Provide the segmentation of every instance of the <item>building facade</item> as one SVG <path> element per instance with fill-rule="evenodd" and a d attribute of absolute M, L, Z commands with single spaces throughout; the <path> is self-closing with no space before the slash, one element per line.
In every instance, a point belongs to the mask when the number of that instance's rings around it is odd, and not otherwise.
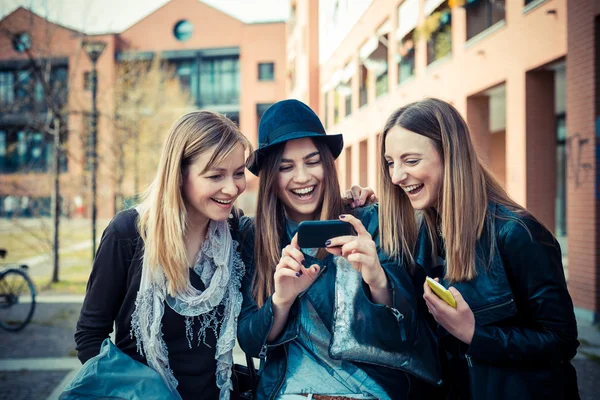
<path fill-rule="evenodd" d="M 49 209 L 52 181 L 50 174 L 53 160 L 53 120 L 49 120 L 48 103 L 67 111 L 63 123 L 68 125 L 63 139 L 66 150 L 60 167 L 61 193 L 66 211 L 89 215 L 89 168 L 86 163 L 86 143 L 91 103 L 90 79 L 91 62 L 81 47 L 84 40 L 99 40 L 107 44 L 97 63 L 98 101 L 98 198 L 99 216 L 108 218 L 121 206 L 116 196 L 114 172 L 119 159 L 109 151 L 117 139 L 115 126 L 120 118 L 119 102 L 115 94 L 124 81 L 120 71 L 125 63 L 139 63 L 160 59 L 165 71 L 179 83 L 182 94 L 189 97 L 185 109 L 201 108 L 221 112 L 239 124 L 242 131 L 252 142 L 256 142 L 258 119 L 269 105 L 285 96 L 285 22 L 246 24 L 198 0 L 172 0 L 122 32 L 91 36 L 51 22 L 23 8 L 18 9 L 0 21 L 0 91 L 0 215 L 29 215 L 34 212 L 43 215 Z M 126 182 L 123 195 L 132 196 L 144 189 Z M 144 169 L 153 170 L 155 165 L 143 165 Z M 160 106 L 168 109 L 169 103 Z"/>
<path fill-rule="evenodd" d="M 588 320 L 598 320 L 600 316 L 600 153 L 599 58 L 599 23 L 600 3 L 596 1 L 538 0 L 322 0 L 317 8 L 311 0 L 291 0 L 291 8 L 305 15 L 296 15 L 296 22 L 318 19 L 321 32 L 317 48 L 296 45 L 290 40 L 286 51 L 297 59 L 319 53 L 319 84 L 310 86 L 300 99 L 319 97 L 317 109 L 329 132 L 344 133 L 345 147 L 337 162 L 342 188 L 354 183 L 376 187 L 378 159 L 377 146 L 379 135 L 388 116 L 402 105 L 427 97 L 437 97 L 452 103 L 466 118 L 479 152 L 513 199 L 525 206 L 555 233 L 561 244 L 568 275 L 569 286 L 579 315 Z M 303 35 L 303 27 L 297 23 L 288 35 Z"/>

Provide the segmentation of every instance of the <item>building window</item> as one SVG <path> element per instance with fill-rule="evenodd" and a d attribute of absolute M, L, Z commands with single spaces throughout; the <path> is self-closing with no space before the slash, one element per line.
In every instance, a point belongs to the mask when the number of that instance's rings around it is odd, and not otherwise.
<path fill-rule="evenodd" d="M 256 107 L 257 127 L 257 133 L 258 131 L 258 127 L 260 123 L 260 121 L 263 115 L 266 111 L 272 104 L 273 103 L 268 103 L 266 104 L 257 104 Z"/>
<path fill-rule="evenodd" d="M 360 78 L 359 101 L 359 107 L 365 106 L 368 102 L 368 71 L 364 64 L 361 64 L 360 71 Z"/>
<path fill-rule="evenodd" d="M 48 172 L 52 168 L 53 152 L 53 138 L 40 132 L 27 130 L 22 127 L 11 127 L 0 127 L 0 173 Z M 66 160 L 64 155 L 60 166 L 62 172 L 66 171 Z"/>
<path fill-rule="evenodd" d="M 340 106 L 340 95 L 334 89 L 333 94 L 333 103 L 334 108 L 333 111 L 334 125 L 339 123 L 339 118 L 340 114 L 339 110 Z"/>
<path fill-rule="evenodd" d="M 346 95 L 345 98 L 345 115 L 348 116 L 352 113 L 352 96 L 350 91 L 350 94 Z"/>
<path fill-rule="evenodd" d="M 398 58 L 398 83 L 402 83 L 414 75 L 415 71 L 415 46 L 413 38 L 414 36 L 414 30 L 410 32 L 400 40 Z"/>
<path fill-rule="evenodd" d="M 290 14 L 287 23 L 289 27 L 289 31 L 287 32 L 289 33 L 293 32 L 296 22 L 296 4 L 291 4 L 290 7 Z"/>
<path fill-rule="evenodd" d="M 324 95 L 324 125 L 327 130 L 328 128 L 329 122 L 328 118 L 329 112 L 329 92 L 325 92 Z"/>
<path fill-rule="evenodd" d="M 0 105 L 3 109 L 14 101 L 14 71 L 0 71 Z"/>
<path fill-rule="evenodd" d="M 375 88 L 376 90 L 376 97 L 380 96 L 387 93 L 389 89 L 388 78 L 389 75 L 388 70 L 388 49 L 387 45 L 389 37 L 389 34 L 385 34 L 380 37 L 378 48 L 375 52 L 375 54 L 379 54 L 376 59 L 377 63 L 376 67 L 374 71 L 376 78 Z"/>
<path fill-rule="evenodd" d="M 274 65 L 273 61 L 268 63 L 259 63 L 258 66 L 258 77 L 259 81 L 273 81 L 274 79 Z"/>
<path fill-rule="evenodd" d="M 442 58 L 451 53 L 452 49 L 452 36 L 451 11 L 446 0 L 442 5 L 435 10 L 427 19 L 432 21 L 433 25 L 438 27 L 434 31 L 430 33 L 430 37 L 427 43 L 427 64 L 430 64 L 439 59 Z"/>
<path fill-rule="evenodd" d="M 386 67 L 386 72 L 380 74 L 376 79 L 376 97 L 378 97 L 388 92 L 388 76 L 387 69 Z"/>
<path fill-rule="evenodd" d="M 85 71 L 84 74 L 83 78 L 84 80 L 84 90 L 89 91 L 91 91 L 92 83 L 92 76 L 91 71 Z"/>
<path fill-rule="evenodd" d="M 190 39 L 193 35 L 194 27 L 190 21 L 186 20 L 179 20 L 175 25 L 173 29 L 173 33 L 175 37 L 178 41 L 186 41 Z"/>
<path fill-rule="evenodd" d="M 336 89 L 337 94 L 343 98 L 345 116 L 349 116 L 352 111 L 352 81 L 353 69 L 354 67 L 349 63 L 344 69 L 342 73 L 343 77 L 340 83 Z"/>
<path fill-rule="evenodd" d="M 179 60 L 173 63 L 176 75 L 180 83 L 181 89 L 190 95 L 190 96 L 197 105 L 198 101 L 198 79 L 197 62 L 193 59 L 188 59 L 186 60 Z"/>
<path fill-rule="evenodd" d="M 28 69 L 14 70 L 8 70 L 0 71 L 0 113 L 39 112 L 45 112 L 47 109 L 46 95 L 43 83 L 38 79 Z M 52 98 L 56 103 L 59 109 L 66 104 L 68 91 L 68 80 L 67 67 L 61 66 L 53 66 L 49 75 L 44 74 L 44 79 L 47 79 L 46 86 L 51 92 L 47 95 Z"/>
<path fill-rule="evenodd" d="M 239 64 L 239 57 L 219 57 L 221 58 L 203 59 L 200 68 L 200 90 L 199 105 L 208 105 L 239 104 L 240 83 Z"/>
<path fill-rule="evenodd" d="M 467 40 L 470 39 L 489 28 L 495 24 L 505 19 L 505 0 L 468 0 L 464 7 L 466 8 L 467 31 Z"/>
<path fill-rule="evenodd" d="M 14 50 L 19 53 L 25 52 L 31 49 L 31 45 L 32 41 L 30 34 L 26 32 L 22 32 L 15 35 L 12 41 L 12 45 Z"/>

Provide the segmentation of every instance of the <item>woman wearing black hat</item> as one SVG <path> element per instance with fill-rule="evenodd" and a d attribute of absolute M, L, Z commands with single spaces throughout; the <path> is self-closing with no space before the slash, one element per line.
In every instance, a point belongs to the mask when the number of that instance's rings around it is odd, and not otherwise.
<path fill-rule="evenodd" d="M 248 168 L 260 178 L 258 207 L 255 220 L 246 219 L 241 222 L 242 255 L 248 271 L 242 285 L 244 300 L 239 324 L 238 339 L 243 351 L 261 359 L 261 375 L 256 398 L 282 399 L 315 398 L 403 399 L 413 396 L 422 396 L 426 383 L 437 384 L 439 380 L 437 359 L 430 333 L 417 313 L 416 300 L 409 275 L 402 267 L 378 253 L 377 238 L 378 219 L 376 206 L 364 207 L 350 214 L 344 209 L 334 164 L 343 147 L 342 135 L 327 135 L 318 117 L 308 106 L 296 100 L 286 100 L 275 104 L 264 113 L 259 126 L 259 148 L 251 157 Z M 299 248 L 295 232 L 301 221 L 339 218 L 351 223 L 359 235 L 334 238 L 317 251 Z"/>

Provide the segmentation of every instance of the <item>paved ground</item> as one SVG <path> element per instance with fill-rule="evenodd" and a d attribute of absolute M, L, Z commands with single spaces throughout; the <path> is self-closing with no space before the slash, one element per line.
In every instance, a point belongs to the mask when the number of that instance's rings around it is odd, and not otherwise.
<path fill-rule="evenodd" d="M 0 330 L 0 400 L 9 400 L 32 399 L 36 400 L 57 399 L 62 389 L 71 379 L 80 365 L 75 356 L 73 336 L 76 322 L 81 304 L 81 295 L 62 298 L 47 298 L 41 297 L 32 323 L 19 333 L 8 333 Z M 597 399 L 600 388 L 600 328 L 581 324 L 579 328 L 582 345 L 579 353 L 573 363 L 577 370 L 581 396 L 583 400 Z M 237 363 L 244 362 L 243 354 L 238 350 L 234 356 Z"/>

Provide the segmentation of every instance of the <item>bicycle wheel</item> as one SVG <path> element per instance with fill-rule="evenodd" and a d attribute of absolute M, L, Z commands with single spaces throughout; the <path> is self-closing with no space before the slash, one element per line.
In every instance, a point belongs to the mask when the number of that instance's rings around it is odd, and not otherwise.
<path fill-rule="evenodd" d="M 24 271 L 17 269 L 10 269 L 3 272 L 0 276 L 0 327 L 8 331 L 18 332 L 25 327 L 30 321 L 33 315 L 35 308 L 35 288 L 28 276 Z"/>

